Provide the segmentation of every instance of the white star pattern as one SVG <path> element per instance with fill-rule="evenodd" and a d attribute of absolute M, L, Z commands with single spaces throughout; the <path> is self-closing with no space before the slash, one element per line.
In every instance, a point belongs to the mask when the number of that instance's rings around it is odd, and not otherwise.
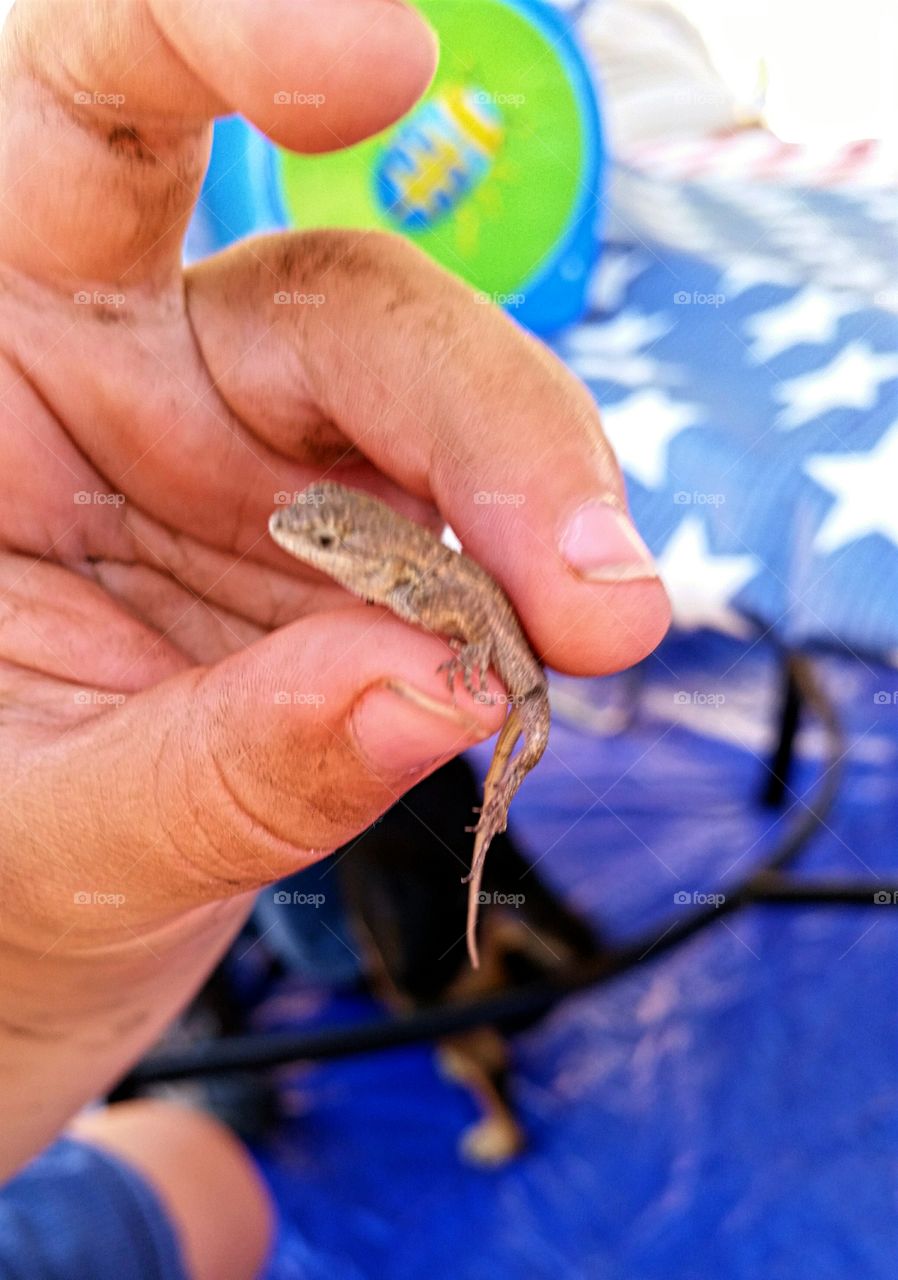
<path fill-rule="evenodd" d="M 854 342 L 847 345 L 824 367 L 785 381 L 774 389 L 774 398 L 785 407 L 776 420 L 781 427 L 791 429 L 808 422 L 833 409 L 844 408 L 861 410 L 872 408 L 877 402 L 882 384 L 898 377 L 898 355 L 875 353 L 868 344 Z"/>
<path fill-rule="evenodd" d="M 596 310 L 608 313 L 617 312 L 623 303 L 630 284 L 647 269 L 648 260 L 634 251 L 610 251 L 606 249 L 601 256 L 598 267 L 591 283 L 589 294 L 590 306 Z"/>
<path fill-rule="evenodd" d="M 730 299 L 737 297 L 741 293 L 758 285 L 794 286 L 800 282 L 800 277 L 793 266 L 788 265 L 780 258 L 745 255 L 736 259 L 723 273 L 720 279 L 721 291 Z"/>
<path fill-rule="evenodd" d="M 898 502 L 895 491 L 898 474 L 898 421 L 896 421 L 870 452 L 816 455 L 805 460 L 804 470 L 822 487 L 834 495 L 837 500 L 826 516 L 817 532 L 814 543 L 815 549 L 824 553 L 830 553 L 845 545 L 872 534 L 879 534 L 898 545 Z"/>
<path fill-rule="evenodd" d="M 583 352 L 628 353 L 656 342 L 673 328 L 673 322 L 670 317 L 658 313 L 651 315 L 630 308 L 610 320 L 582 326 L 570 334 L 568 345 L 570 350 Z"/>
<path fill-rule="evenodd" d="M 648 488 L 659 488 L 666 480 L 668 444 L 680 431 L 698 421 L 701 411 L 693 404 L 679 404 L 653 390 L 646 390 L 629 396 L 622 401 L 602 407 L 602 418 L 605 431 L 624 470 Z"/>
<path fill-rule="evenodd" d="M 729 607 L 730 600 L 758 573 L 760 562 L 751 554 L 715 554 L 710 549 L 704 524 L 699 516 L 687 516 L 682 521 L 656 560 L 661 577 L 671 597 L 676 625 L 688 630 L 709 627 L 741 638 L 751 633 L 750 625 Z"/>
<path fill-rule="evenodd" d="M 751 340 L 752 355 L 757 362 L 762 363 L 801 343 L 825 344 L 833 341 L 836 336 L 839 320 L 857 310 L 857 301 L 834 293 L 809 287 L 781 305 L 755 314 L 747 320 L 744 327 Z"/>
<path fill-rule="evenodd" d="M 638 353 L 635 349 L 652 344 L 669 332 L 673 325 L 670 319 L 647 315 L 634 311 L 625 311 L 610 321 L 585 325 L 569 336 L 563 354 L 572 369 L 582 378 L 599 379 L 631 387 L 640 387 L 653 383 L 678 381 L 677 367 L 651 359 L 647 354 Z"/>
<path fill-rule="evenodd" d="M 583 379 L 600 380 L 630 388 L 643 387 L 649 384 L 671 384 L 682 380 L 676 366 L 657 361 L 646 355 L 597 354 L 569 355 L 567 362 L 573 371 Z"/>

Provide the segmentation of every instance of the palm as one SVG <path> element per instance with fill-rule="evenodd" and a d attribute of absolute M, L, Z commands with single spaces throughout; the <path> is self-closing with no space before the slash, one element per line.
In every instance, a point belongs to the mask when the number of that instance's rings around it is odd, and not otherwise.
<path fill-rule="evenodd" d="M 16 334 L 16 363 L 31 370 L 24 377 L 9 359 L 0 438 L 0 476 L 7 477 L 0 503 L 7 546 L 3 576 L 16 601 L 9 624 L 0 632 L 0 656 L 7 661 L 56 681 L 61 720 L 115 706 L 115 700 L 82 695 L 72 704 L 71 689 L 129 692 L 151 684 L 188 663 L 211 663 L 249 644 L 275 626 L 334 601 L 337 590 L 324 582 L 303 582 L 301 567 L 286 566 L 267 538 L 266 520 L 279 492 L 301 487 L 316 474 L 254 434 L 228 407 L 198 349 L 180 290 L 155 304 L 167 314 L 164 328 L 142 318 L 127 301 L 109 304 L 67 300 L 32 310 L 24 298 L 5 299 L 10 332 Z M 349 450 L 334 438 L 334 457 Z M 302 450 L 298 432 L 293 452 Z"/>

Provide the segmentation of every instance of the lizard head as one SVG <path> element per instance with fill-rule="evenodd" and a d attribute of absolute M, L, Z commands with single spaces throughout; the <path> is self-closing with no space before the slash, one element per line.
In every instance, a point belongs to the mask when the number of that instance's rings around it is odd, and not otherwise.
<path fill-rule="evenodd" d="M 368 599 L 380 598 L 396 572 L 389 552 L 396 542 L 398 524 L 409 524 L 387 505 L 370 496 L 333 482 L 322 482 L 308 486 L 292 505 L 280 508 L 270 516 L 269 530 L 275 542 L 301 561 L 326 573 L 352 592 Z"/>

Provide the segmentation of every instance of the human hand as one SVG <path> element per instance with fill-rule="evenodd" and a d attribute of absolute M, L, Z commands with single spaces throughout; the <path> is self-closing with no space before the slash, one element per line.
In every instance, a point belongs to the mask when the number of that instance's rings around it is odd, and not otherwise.
<path fill-rule="evenodd" d="M 411 105 L 433 72 L 434 43 L 420 19 L 393 0 L 346 0 L 323 9 L 308 0 L 19 0 L 4 32 L 0 148 L 0 485 L 0 764 L 7 892 L 0 932 L 8 1021 L 24 1035 L 0 1046 L 23 1082 L 14 1110 L 42 1098 L 36 1141 L 123 1069 L 195 988 L 242 920 L 256 888 L 320 857 L 363 828 L 431 768 L 497 728 L 497 707 L 451 700 L 437 668 L 446 653 L 440 641 L 354 603 L 272 546 L 266 521 L 276 497 L 323 475 L 371 488 L 420 520 L 452 523 L 465 546 L 507 589 L 538 652 L 552 665 L 578 674 L 611 671 L 643 657 L 667 626 L 666 598 L 625 517 L 622 483 L 589 395 L 540 345 L 401 240 L 342 231 L 264 237 L 182 273 L 181 242 L 206 166 L 212 117 L 237 109 L 281 144 L 303 151 L 343 146 L 383 127 Z M 284 89 L 324 95 L 319 108 L 275 103 Z M 275 305 L 277 292 L 325 297 L 320 307 Z"/>

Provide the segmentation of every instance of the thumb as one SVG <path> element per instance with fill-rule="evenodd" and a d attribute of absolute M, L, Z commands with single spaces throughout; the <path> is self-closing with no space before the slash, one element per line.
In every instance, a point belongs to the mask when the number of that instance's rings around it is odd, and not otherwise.
<path fill-rule="evenodd" d="M 62 284 L 70 299 L 74 281 L 127 283 L 136 298 L 141 284 L 180 281 L 181 241 L 205 171 L 213 117 L 239 111 L 277 142 L 298 151 L 330 150 L 349 145 L 386 127 L 409 109 L 426 87 L 437 61 L 434 36 L 418 13 L 398 0 L 185 0 L 17 0 L 0 39 L 0 105 L 5 123 L 0 137 L 0 258 L 33 277 Z"/>
<path fill-rule="evenodd" d="M 123 930 L 148 932 L 174 915 L 208 902 L 245 893 L 308 865 L 360 832 L 430 770 L 500 727 L 501 708 L 460 691 L 455 701 L 438 666 L 448 655 L 447 645 L 435 637 L 418 633 L 387 614 L 355 606 L 293 623 L 213 667 L 180 673 L 64 736 L 27 799 L 44 859 L 53 859 L 52 899 L 65 904 L 70 923 L 72 895 L 84 906 L 77 918 L 81 942 L 113 941 Z M 39 813 L 68 811 L 63 840 L 55 845 L 37 823 Z M 119 910 L 104 910 L 113 894 Z"/>

